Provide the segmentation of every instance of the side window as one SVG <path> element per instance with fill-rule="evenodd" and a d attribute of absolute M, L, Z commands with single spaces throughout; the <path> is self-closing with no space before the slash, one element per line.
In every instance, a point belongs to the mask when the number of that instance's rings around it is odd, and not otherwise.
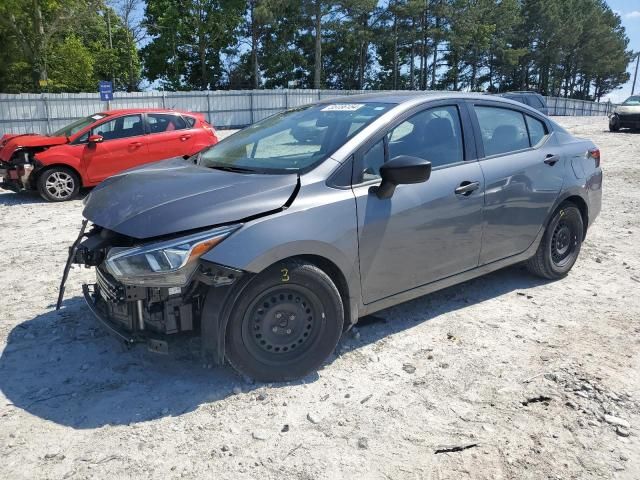
<path fill-rule="evenodd" d="M 380 172 L 379 174 L 380 167 L 385 163 L 384 139 L 381 139 L 366 152 L 363 157 L 363 169 L 361 178 L 355 182 L 358 183 L 373 180 L 380 177 Z"/>
<path fill-rule="evenodd" d="M 187 125 L 184 119 L 180 115 L 162 114 L 157 114 L 149 113 L 147 116 L 147 120 L 151 134 L 160 133 L 168 131 L 173 131 L 187 128 Z"/>
<path fill-rule="evenodd" d="M 388 151 L 390 159 L 400 155 L 408 155 L 422 158 L 431 162 L 433 168 L 464 161 L 464 151 L 460 119 L 457 107 L 453 106 L 445 106 L 428 109 L 413 116 L 393 129 L 389 135 Z"/>
<path fill-rule="evenodd" d="M 527 130 L 525 123 L 524 116 L 521 112 L 504 108 L 496 107 L 475 106 L 475 110 L 480 127 L 485 156 L 501 154 L 519 150 L 529 148 L 529 140 Z"/>
<path fill-rule="evenodd" d="M 531 146 L 537 146 L 544 138 L 547 134 L 546 127 L 543 122 L 528 115 L 525 116 L 529 134 Z"/>
<path fill-rule="evenodd" d="M 183 116 L 184 121 L 186 122 L 187 128 L 193 128 L 196 122 L 196 120 L 194 117 L 188 116 Z"/>
<path fill-rule="evenodd" d="M 144 134 L 141 115 L 129 115 L 125 116 L 119 117 L 97 126 L 93 130 L 93 134 L 101 135 L 106 140 L 110 140 L 130 137 Z"/>
<path fill-rule="evenodd" d="M 536 95 L 532 95 L 528 97 L 529 102 L 528 102 L 531 106 L 535 108 L 539 108 L 544 107 L 544 105 L 541 99 L 541 98 Z"/>

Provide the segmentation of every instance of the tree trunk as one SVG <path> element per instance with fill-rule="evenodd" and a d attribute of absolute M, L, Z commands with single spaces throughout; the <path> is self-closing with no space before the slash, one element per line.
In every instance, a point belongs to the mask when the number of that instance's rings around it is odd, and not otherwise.
<path fill-rule="evenodd" d="M 394 42 L 393 65 L 393 89 L 397 91 L 398 69 L 398 40 L 397 17 L 397 13 L 394 11 L 393 29 L 394 33 Z"/>
<path fill-rule="evenodd" d="M 33 60 L 34 70 L 34 78 L 36 88 L 40 88 L 40 81 L 47 83 L 48 78 L 46 54 L 45 34 L 41 8 L 39 0 L 32 0 L 32 8 L 34 27 L 34 35 L 35 35 L 33 51 L 34 56 Z"/>
<path fill-rule="evenodd" d="M 258 28 L 256 24 L 255 13 L 256 0 L 252 0 L 250 3 L 251 15 L 251 56 L 252 78 L 252 85 L 254 89 L 258 89 L 260 85 L 260 75 L 258 61 Z"/>
<path fill-rule="evenodd" d="M 436 85 L 437 66 L 438 56 L 438 42 L 436 34 L 433 41 L 433 58 L 432 62 L 431 83 L 431 89 L 435 91 Z M 440 18 L 436 16 L 435 21 L 435 30 L 437 33 L 440 26 Z"/>
<path fill-rule="evenodd" d="M 315 89 L 321 89 L 322 56 L 321 35 L 322 9 L 321 0 L 316 0 L 314 5 L 315 11 L 314 28 L 315 32 L 315 46 L 314 69 L 314 80 L 313 84 Z"/>

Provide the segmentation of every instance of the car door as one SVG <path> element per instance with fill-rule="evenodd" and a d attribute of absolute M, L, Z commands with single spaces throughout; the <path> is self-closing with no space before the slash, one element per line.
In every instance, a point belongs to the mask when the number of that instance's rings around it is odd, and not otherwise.
<path fill-rule="evenodd" d="M 477 148 L 482 157 L 479 163 L 486 181 L 482 250 L 479 264 L 485 264 L 523 252 L 533 243 L 560 191 L 563 182 L 564 160 L 544 118 L 533 113 L 508 105 L 485 102 L 473 102 L 471 110 L 478 143 Z"/>
<path fill-rule="evenodd" d="M 355 155 L 352 187 L 356 198 L 361 282 L 364 303 L 369 303 L 477 267 L 480 250 L 484 180 L 476 158 L 468 117 L 464 104 L 448 102 L 406 115 L 400 119 L 388 130 L 370 141 Z M 431 178 L 425 183 L 398 186 L 390 199 L 379 199 L 372 188 L 380 183 L 379 168 L 384 162 L 399 155 L 409 155 L 428 159 L 432 164 Z"/>
<path fill-rule="evenodd" d="M 187 155 L 195 153 L 192 146 L 196 140 L 195 133 L 192 129 L 188 128 L 188 124 L 183 117 L 176 113 L 147 113 L 146 116 L 149 134 L 149 161 L 155 161 L 180 156 Z"/>
<path fill-rule="evenodd" d="M 95 143 L 85 143 L 83 153 L 83 161 L 88 179 L 92 183 L 97 183 L 114 174 L 144 163 L 148 157 L 147 142 L 141 114 L 130 114 L 112 118 L 92 128 L 90 135 L 98 135 L 102 137 L 102 141 Z"/>

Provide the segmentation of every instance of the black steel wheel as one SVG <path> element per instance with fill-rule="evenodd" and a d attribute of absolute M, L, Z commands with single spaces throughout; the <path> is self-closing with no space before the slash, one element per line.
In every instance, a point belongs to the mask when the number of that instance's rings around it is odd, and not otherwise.
<path fill-rule="evenodd" d="M 271 267 L 251 281 L 234 307 L 227 330 L 226 355 L 232 366 L 241 373 L 260 381 L 285 381 L 302 377 L 318 368 L 333 351 L 341 335 L 344 316 L 342 301 L 336 286 L 324 272 L 313 265 L 294 262 L 288 262 Z"/>
<path fill-rule="evenodd" d="M 584 231 L 584 224 L 580 210 L 573 203 L 565 203 L 558 208 L 551 219 L 546 229 L 542 240 L 535 255 L 526 264 L 532 273 L 547 279 L 556 279 L 565 276 L 571 269 L 577 260 L 581 247 Z"/>

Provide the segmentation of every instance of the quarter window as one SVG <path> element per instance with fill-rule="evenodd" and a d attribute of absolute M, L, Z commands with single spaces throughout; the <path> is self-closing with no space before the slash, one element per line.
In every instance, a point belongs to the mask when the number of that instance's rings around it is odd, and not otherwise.
<path fill-rule="evenodd" d="M 523 114 L 519 111 L 496 107 L 475 106 L 475 110 L 480 127 L 485 156 L 497 155 L 524 149 L 529 148 L 530 144 Z"/>
<path fill-rule="evenodd" d="M 184 129 L 188 127 L 184 119 L 180 115 L 160 114 L 147 114 L 147 120 L 151 134 Z"/>
<path fill-rule="evenodd" d="M 546 128 L 543 122 L 528 115 L 526 115 L 526 121 L 528 129 L 530 140 L 531 146 L 536 146 L 543 140 L 547 133 Z"/>
<path fill-rule="evenodd" d="M 144 134 L 141 115 L 129 115 L 116 118 L 95 127 L 93 131 L 94 133 L 102 136 L 104 140 L 110 140 L 130 137 Z"/>

